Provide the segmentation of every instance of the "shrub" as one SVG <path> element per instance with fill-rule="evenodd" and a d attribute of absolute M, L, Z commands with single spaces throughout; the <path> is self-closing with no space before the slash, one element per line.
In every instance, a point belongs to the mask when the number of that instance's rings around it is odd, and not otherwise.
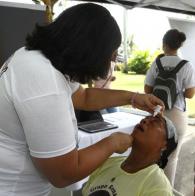
<path fill-rule="evenodd" d="M 124 66 L 123 63 L 117 62 L 116 63 L 115 70 L 117 71 L 121 71 Z"/>
<path fill-rule="evenodd" d="M 128 64 L 127 64 L 129 71 L 132 71 L 136 73 L 137 74 L 146 74 L 147 70 L 149 69 L 149 65 L 151 61 L 150 60 L 149 51 L 142 51 L 138 50 L 140 51 L 134 51 L 132 55 L 129 60 Z"/>

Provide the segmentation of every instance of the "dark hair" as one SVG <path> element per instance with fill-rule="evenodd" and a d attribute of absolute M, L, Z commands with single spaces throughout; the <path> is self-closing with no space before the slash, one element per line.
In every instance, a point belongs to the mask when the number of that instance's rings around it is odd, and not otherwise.
<path fill-rule="evenodd" d="M 176 29 L 172 29 L 168 31 L 167 31 L 164 36 L 163 39 L 163 44 L 167 45 L 170 49 L 176 50 L 180 48 L 182 44 L 186 39 L 186 35 L 182 32 L 181 32 Z"/>
<path fill-rule="evenodd" d="M 157 164 L 158 164 L 160 168 L 164 169 L 166 166 L 168 162 L 168 158 L 172 152 L 176 149 L 177 145 L 176 135 L 172 136 L 174 137 L 168 138 L 168 132 L 166 126 L 165 126 L 167 138 L 165 139 L 167 140 L 166 149 L 163 151 L 162 151 L 160 159 Z"/>
<path fill-rule="evenodd" d="M 121 32 L 115 20 L 107 9 L 99 5 L 90 3 L 84 3 L 69 8 L 62 12 L 58 18 L 53 22 L 45 26 L 36 25 L 36 26 L 32 34 L 27 36 L 26 41 L 26 48 L 29 50 L 40 50 L 51 62 L 55 68 L 65 75 L 69 76 L 70 80 L 77 81 L 81 83 L 86 83 L 92 80 L 96 80 L 98 77 L 105 78 L 108 72 L 112 54 L 121 44 Z"/>

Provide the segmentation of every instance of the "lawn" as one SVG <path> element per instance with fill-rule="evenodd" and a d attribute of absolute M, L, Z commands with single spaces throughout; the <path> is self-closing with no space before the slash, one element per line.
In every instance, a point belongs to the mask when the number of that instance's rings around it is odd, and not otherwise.
<path fill-rule="evenodd" d="M 143 92 L 144 90 L 144 81 L 145 75 L 128 74 L 124 74 L 119 71 L 115 71 L 114 75 L 116 76 L 116 80 L 113 82 L 112 83 L 112 88 L 115 89 L 120 89 L 133 91 L 137 92 Z M 195 97 L 192 99 L 186 99 L 187 107 L 187 112 L 190 117 L 192 115 L 195 116 L 195 110 L 192 108 L 195 108 Z"/>

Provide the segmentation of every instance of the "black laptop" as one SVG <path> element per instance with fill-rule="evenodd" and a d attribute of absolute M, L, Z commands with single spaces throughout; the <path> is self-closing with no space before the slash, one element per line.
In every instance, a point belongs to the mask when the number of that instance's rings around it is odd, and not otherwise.
<path fill-rule="evenodd" d="M 90 133 L 92 133 L 104 131 L 116 128 L 119 127 L 115 124 L 114 124 L 104 121 L 104 120 L 100 112 L 99 111 L 89 112 L 84 111 L 76 111 L 76 115 L 78 123 L 78 128 L 83 131 Z M 89 117 L 86 118 L 87 114 Z M 78 112 L 79 112 L 79 116 L 78 113 Z"/>

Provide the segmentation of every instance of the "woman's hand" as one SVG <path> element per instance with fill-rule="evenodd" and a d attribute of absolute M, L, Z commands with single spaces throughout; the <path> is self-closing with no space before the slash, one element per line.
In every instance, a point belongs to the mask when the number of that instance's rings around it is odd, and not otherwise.
<path fill-rule="evenodd" d="M 117 133 L 114 133 L 109 136 L 111 144 L 113 145 L 114 151 L 115 153 L 119 153 L 120 154 L 124 152 L 130 147 L 132 146 L 133 138 L 131 135 L 125 133 L 119 132 L 115 132 Z"/>
<path fill-rule="evenodd" d="M 163 100 L 161 100 L 155 96 L 151 94 L 143 94 L 137 93 L 133 95 L 131 101 L 133 107 L 153 113 L 156 106 L 158 105 L 162 106 L 161 112 L 164 111 L 165 107 L 163 102 L 161 101 Z"/>

